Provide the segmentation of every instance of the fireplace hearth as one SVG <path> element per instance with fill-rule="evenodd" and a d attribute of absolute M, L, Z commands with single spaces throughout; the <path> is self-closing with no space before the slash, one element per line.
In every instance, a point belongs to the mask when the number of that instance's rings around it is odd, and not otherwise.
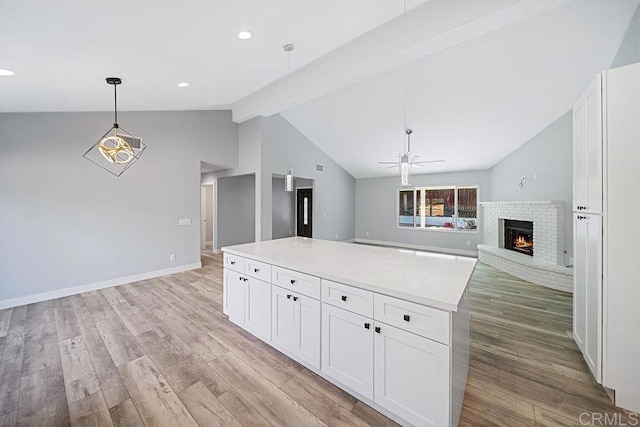
<path fill-rule="evenodd" d="M 534 254 L 533 229 L 533 222 L 529 221 L 510 220 L 506 219 L 504 221 L 504 248 L 531 256 L 535 255 Z"/>

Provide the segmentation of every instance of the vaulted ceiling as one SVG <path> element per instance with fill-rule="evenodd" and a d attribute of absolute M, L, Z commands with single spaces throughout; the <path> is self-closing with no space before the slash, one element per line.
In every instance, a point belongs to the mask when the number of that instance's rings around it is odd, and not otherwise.
<path fill-rule="evenodd" d="M 124 84 L 119 91 L 119 105 L 122 110 L 172 110 L 232 108 L 235 121 L 280 113 L 356 178 L 393 174 L 376 163 L 380 160 L 395 160 L 402 149 L 405 126 L 413 129 L 412 151 L 423 159 L 445 159 L 422 169 L 427 172 L 485 169 L 492 166 L 567 111 L 598 70 L 609 67 L 640 0 L 407 0 L 408 13 L 404 16 L 404 0 L 366 0 L 307 2 L 280 0 L 276 2 L 188 0 L 175 5 L 164 2 L 113 0 L 109 3 L 27 0 L 0 2 L 0 67 L 17 71 L 14 77 L 0 79 L 0 111 L 94 111 L 111 109 L 111 89 L 103 80 L 108 75 L 122 76 Z M 297 45 L 291 56 L 292 73 L 288 74 L 288 56 L 281 48 L 286 42 Z M 238 30 L 250 29 L 255 37 L 242 41 L 236 37 Z M 187 89 L 176 87 L 182 80 L 191 83 Z"/>

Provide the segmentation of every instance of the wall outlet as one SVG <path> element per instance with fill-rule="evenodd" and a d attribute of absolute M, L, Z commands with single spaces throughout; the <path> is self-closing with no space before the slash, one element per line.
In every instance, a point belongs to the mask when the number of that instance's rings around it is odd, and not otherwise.
<path fill-rule="evenodd" d="M 469 247 L 471 243 L 468 239 L 466 242 L 467 247 L 468 245 Z"/>
<path fill-rule="evenodd" d="M 292 235 L 292 230 L 289 230 L 289 235 Z"/>
<path fill-rule="evenodd" d="M 367 238 L 369 236 L 369 232 L 367 230 L 366 234 Z"/>
<path fill-rule="evenodd" d="M 182 218 L 184 219 L 179 219 L 178 224 L 181 226 L 186 226 L 191 225 L 191 219 L 189 218 Z"/>
<path fill-rule="evenodd" d="M 335 236 L 336 241 L 337 239 L 338 241 L 338 237 L 339 237 L 337 233 Z"/>
<path fill-rule="evenodd" d="M 170 254 L 169 259 L 171 261 L 175 261 L 176 259 L 176 255 L 174 254 Z"/>
<path fill-rule="evenodd" d="M 570 265 L 573 265 L 574 262 L 573 257 L 570 257 Z"/>

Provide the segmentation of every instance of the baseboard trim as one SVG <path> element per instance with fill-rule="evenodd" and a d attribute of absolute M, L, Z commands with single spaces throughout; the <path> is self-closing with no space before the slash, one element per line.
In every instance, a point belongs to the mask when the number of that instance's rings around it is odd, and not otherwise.
<path fill-rule="evenodd" d="M 186 271 L 197 269 L 202 267 L 202 263 L 200 262 L 171 268 L 122 277 L 114 279 L 61 289 L 27 296 L 4 300 L 0 300 L 0 309 L 9 308 L 48 300 L 77 294 L 125 284 Z"/>
<path fill-rule="evenodd" d="M 431 252 L 446 253 L 446 254 L 459 255 L 477 258 L 479 252 L 472 250 L 463 250 L 439 247 L 422 245 L 400 243 L 366 239 L 356 238 L 355 237 L 354 242 L 359 243 L 394 247 L 399 248 L 411 249 Z"/>

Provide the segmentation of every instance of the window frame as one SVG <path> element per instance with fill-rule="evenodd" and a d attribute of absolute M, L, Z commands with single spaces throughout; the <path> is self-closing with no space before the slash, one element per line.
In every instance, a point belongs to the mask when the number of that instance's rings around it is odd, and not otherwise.
<path fill-rule="evenodd" d="M 437 232 L 456 233 L 462 233 L 466 234 L 475 233 L 479 233 L 480 223 L 479 219 L 480 197 L 480 187 L 477 183 L 470 185 L 448 185 L 426 186 L 401 186 L 396 189 L 396 209 L 395 220 L 397 229 L 406 230 L 413 230 Z M 421 225 L 417 225 L 416 215 L 420 207 L 416 205 L 418 196 L 418 191 L 423 190 L 443 190 L 446 189 L 454 189 L 454 217 L 453 221 L 454 227 L 449 228 L 441 227 L 425 226 L 424 221 L 425 216 L 420 217 Z M 476 229 L 458 229 L 457 219 L 459 207 L 458 202 L 458 189 L 476 188 Z M 413 226 L 400 226 L 400 193 L 404 191 L 412 191 L 413 195 L 413 206 L 414 210 L 413 221 Z M 424 195 L 421 200 L 421 207 L 424 209 L 425 200 Z"/>

